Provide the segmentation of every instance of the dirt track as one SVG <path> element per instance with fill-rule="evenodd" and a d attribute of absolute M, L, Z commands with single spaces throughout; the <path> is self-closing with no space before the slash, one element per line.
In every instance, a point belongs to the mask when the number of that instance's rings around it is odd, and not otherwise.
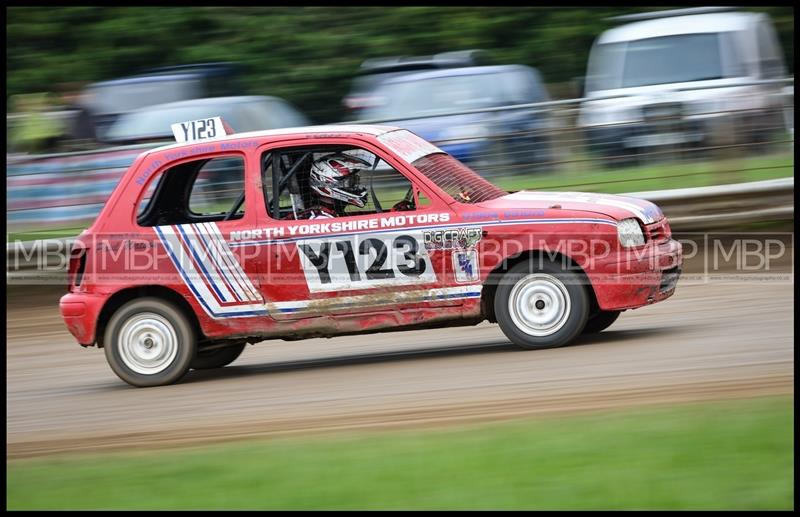
<path fill-rule="evenodd" d="M 217 371 L 190 372 L 179 385 L 137 390 L 120 381 L 107 366 L 102 350 L 80 348 L 64 328 L 55 305 L 33 309 L 19 306 L 9 297 L 7 357 L 7 441 L 9 458 L 81 450 L 144 448 L 274 434 L 377 427 L 434 425 L 449 421 L 495 419 L 543 413 L 582 411 L 632 405 L 794 393 L 793 285 L 786 282 L 725 285 L 680 285 L 675 296 L 663 303 L 624 313 L 609 330 L 560 349 L 527 352 L 510 345 L 496 325 L 290 342 L 272 341 L 249 347 L 233 365 Z"/>

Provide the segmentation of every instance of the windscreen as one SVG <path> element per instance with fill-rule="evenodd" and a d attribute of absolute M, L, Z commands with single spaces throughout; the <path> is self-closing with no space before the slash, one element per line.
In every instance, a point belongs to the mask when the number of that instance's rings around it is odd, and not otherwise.
<path fill-rule="evenodd" d="M 592 54 L 592 62 L 587 79 L 587 91 L 608 90 L 612 89 L 684 82 L 719 79 L 724 78 L 718 33 L 674 35 L 623 42 L 601 44 L 596 46 Z"/>
<path fill-rule="evenodd" d="M 413 166 L 454 199 L 463 203 L 476 203 L 501 197 L 508 193 L 485 180 L 474 171 L 459 161 L 427 141 L 407 130 L 395 130 L 383 134 L 377 137 L 383 144 L 401 158 Z"/>
<path fill-rule="evenodd" d="M 454 199 L 462 203 L 473 204 L 498 198 L 509 194 L 486 180 L 462 163 L 448 154 L 429 154 L 415 161 L 411 164 Z"/>
<path fill-rule="evenodd" d="M 440 114 L 488 107 L 502 103 L 502 92 L 497 88 L 498 78 L 496 74 L 477 74 L 441 77 L 385 84 L 375 91 L 375 96 L 380 98 L 379 105 L 368 108 L 364 114 L 364 119 L 398 119 L 417 116 L 434 116 Z"/>

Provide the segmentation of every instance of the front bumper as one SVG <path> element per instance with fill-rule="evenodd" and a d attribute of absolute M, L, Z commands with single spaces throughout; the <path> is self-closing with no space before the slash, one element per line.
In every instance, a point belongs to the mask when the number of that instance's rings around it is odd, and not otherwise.
<path fill-rule="evenodd" d="M 95 341 L 96 326 L 99 314 L 106 298 L 104 297 L 82 293 L 69 293 L 61 297 L 59 304 L 59 308 L 68 330 L 82 346 L 91 346 Z"/>
<path fill-rule="evenodd" d="M 641 122 L 603 126 L 590 127 L 586 129 L 586 138 L 590 149 L 604 153 L 657 149 L 667 147 L 690 147 L 703 144 L 715 132 L 716 122 L 691 119 L 685 119 L 667 124 L 652 122 Z"/>
<path fill-rule="evenodd" d="M 592 284 L 599 307 L 606 311 L 636 308 L 663 300 L 674 294 L 675 288 L 681 273 L 682 261 L 682 247 L 680 243 L 671 238 L 658 243 L 649 243 L 641 248 L 622 251 L 595 265 L 591 272 L 587 273 Z"/>

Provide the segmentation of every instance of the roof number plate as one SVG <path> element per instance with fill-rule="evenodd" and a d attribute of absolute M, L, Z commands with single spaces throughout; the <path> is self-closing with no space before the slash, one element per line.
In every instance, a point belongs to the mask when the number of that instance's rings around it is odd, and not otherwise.
<path fill-rule="evenodd" d="M 223 136 L 227 134 L 220 116 L 172 124 L 171 128 L 177 142 L 181 143 L 211 139 Z"/>

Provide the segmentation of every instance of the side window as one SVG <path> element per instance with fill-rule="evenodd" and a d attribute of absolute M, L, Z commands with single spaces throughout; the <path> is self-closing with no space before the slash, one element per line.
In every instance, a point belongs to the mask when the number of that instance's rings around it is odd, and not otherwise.
<path fill-rule="evenodd" d="M 157 226 L 240 219 L 244 214 L 244 159 L 240 157 L 227 156 L 217 158 L 196 160 L 171 167 L 152 179 L 145 187 L 139 202 L 137 221 L 140 226 Z"/>
<path fill-rule="evenodd" d="M 416 193 L 417 195 L 417 199 L 416 203 L 417 209 L 424 209 L 430 206 L 431 202 L 423 192 L 418 189 Z"/>
<path fill-rule="evenodd" d="M 262 158 L 262 175 L 268 207 L 266 212 L 274 219 L 299 219 L 338 218 L 378 213 L 416 210 L 419 197 L 409 180 L 380 157 L 366 150 L 349 146 L 324 146 L 295 148 L 266 153 Z"/>
<path fill-rule="evenodd" d="M 280 174 L 280 169 L 289 173 L 289 156 L 281 157 L 281 153 L 276 152 L 263 154 L 261 159 L 262 167 L 262 182 L 264 193 L 264 198 L 267 204 L 267 212 L 273 219 L 293 219 L 293 213 L 292 192 L 299 193 L 294 175 Z M 279 192 L 277 198 L 272 196 L 272 192 Z M 278 164 L 278 160 L 282 160 L 283 167 Z"/>
<path fill-rule="evenodd" d="M 244 160 L 237 157 L 226 157 L 209 160 L 199 169 L 189 194 L 188 205 L 189 210 L 192 215 L 203 216 L 228 213 L 244 192 Z M 244 205 L 242 201 L 234 213 L 234 217 L 241 217 L 244 213 Z"/>

